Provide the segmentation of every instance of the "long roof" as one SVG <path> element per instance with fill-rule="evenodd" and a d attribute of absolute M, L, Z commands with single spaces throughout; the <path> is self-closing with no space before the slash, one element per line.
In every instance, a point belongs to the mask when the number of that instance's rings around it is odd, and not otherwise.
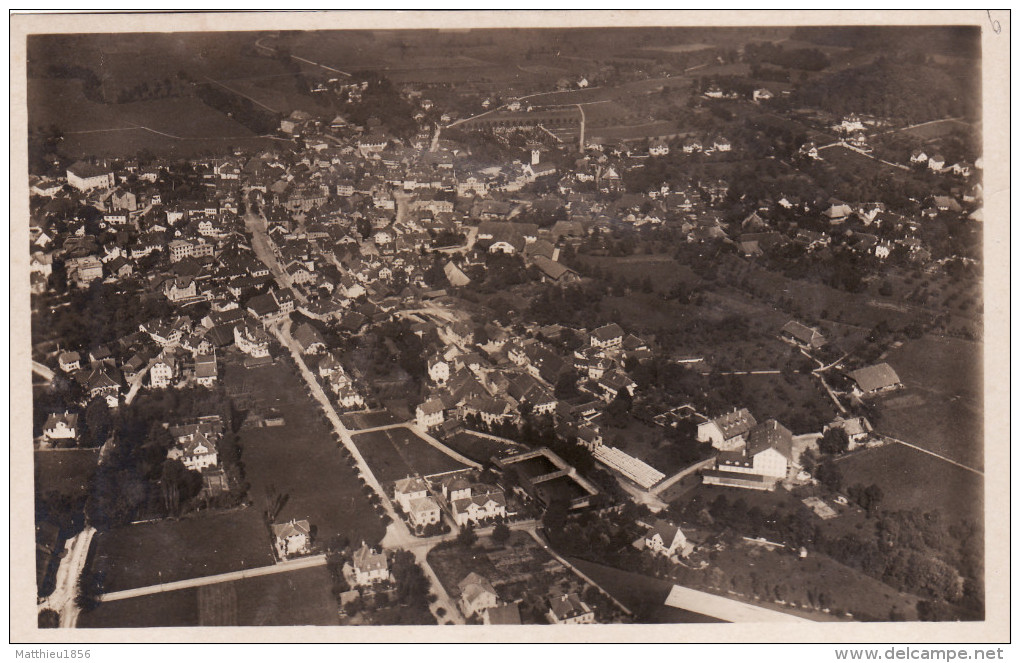
<path fill-rule="evenodd" d="M 862 391 L 866 392 L 870 392 L 900 384 L 900 378 L 888 363 L 882 363 L 858 369 L 849 373 L 849 377 L 856 382 Z"/>

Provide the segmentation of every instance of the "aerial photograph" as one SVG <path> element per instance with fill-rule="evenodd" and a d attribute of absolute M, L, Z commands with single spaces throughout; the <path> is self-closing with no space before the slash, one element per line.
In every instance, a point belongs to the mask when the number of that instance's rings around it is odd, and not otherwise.
<path fill-rule="evenodd" d="M 982 48 L 981 26 L 762 26 L 349 29 L 40 33 L 27 36 L 28 237 L 26 286 L 31 293 L 32 429 L 36 605 L 39 628 L 92 629 L 170 627 L 480 625 L 632 624 L 979 622 L 986 620 Z"/>

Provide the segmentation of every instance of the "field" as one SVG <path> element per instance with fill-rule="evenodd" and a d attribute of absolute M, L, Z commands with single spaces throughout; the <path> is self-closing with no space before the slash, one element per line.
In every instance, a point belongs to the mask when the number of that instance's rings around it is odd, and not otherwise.
<path fill-rule="evenodd" d="M 909 135 L 927 140 L 931 140 L 939 138 L 957 131 L 963 131 L 974 130 L 974 126 L 959 120 L 951 119 L 938 121 L 904 129 L 898 130 L 898 133 Z"/>
<path fill-rule="evenodd" d="M 489 438 L 477 436 L 465 430 L 443 440 L 443 444 L 466 457 L 483 464 L 494 456 L 506 456 L 521 451 L 520 447 L 509 443 L 502 443 Z"/>
<path fill-rule="evenodd" d="M 276 407 L 284 416 L 285 426 L 243 429 L 241 440 L 245 476 L 251 485 L 249 493 L 255 503 L 260 506 L 271 486 L 287 499 L 277 520 L 306 519 L 317 529 L 317 540 L 325 541 L 337 534 L 372 543 L 378 542 L 384 534 L 384 524 L 369 501 L 355 470 L 343 460 L 332 432 L 318 407 L 305 392 L 305 388 L 287 363 L 248 370 L 228 363 L 225 379 L 259 385 L 257 396 L 261 407 Z"/>
<path fill-rule="evenodd" d="M 812 376 L 796 373 L 788 376 L 780 375 L 743 375 L 729 377 L 741 385 L 746 396 L 743 402 L 760 422 L 773 417 L 788 427 L 795 435 L 821 432 L 823 426 L 831 421 L 837 414 L 833 403 L 818 380 Z"/>
<path fill-rule="evenodd" d="M 890 444 L 885 446 L 854 453 L 838 461 L 837 465 L 843 474 L 845 485 L 877 483 L 883 493 L 882 507 L 886 509 L 918 509 L 922 511 L 941 510 L 950 521 L 962 519 L 981 522 L 984 502 L 983 479 L 968 471 L 919 451 L 897 444 Z"/>
<path fill-rule="evenodd" d="M 641 256 L 612 257 L 582 256 L 583 262 L 594 267 L 598 267 L 607 274 L 617 278 L 621 277 L 630 282 L 650 277 L 656 292 L 668 293 L 679 280 L 690 285 L 701 281 L 688 266 L 679 264 L 670 254 L 655 254 Z"/>
<path fill-rule="evenodd" d="M 163 154 L 185 155 L 225 148 L 230 145 L 262 145 L 267 141 L 259 138 L 247 128 L 204 104 L 196 97 L 173 98 L 116 104 L 104 104 L 90 101 L 83 95 L 80 81 L 71 79 L 30 79 L 28 90 L 29 126 L 57 125 L 64 134 L 59 150 L 70 157 L 93 155 L 123 155 L 146 149 Z"/>
<path fill-rule="evenodd" d="M 907 389 L 882 398 L 881 403 L 882 416 L 877 426 L 879 432 L 913 443 L 979 470 L 983 468 L 984 448 L 982 402 L 982 345 L 961 340 L 926 337 L 910 341 L 889 353 L 886 360 L 897 372 Z"/>
<path fill-rule="evenodd" d="M 94 559 L 93 568 L 106 572 L 105 591 L 117 591 L 167 582 L 212 575 L 272 564 L 274 560 L 267 531 L 258 508 L 247 509 L 205 514 L 173 521 L 167 520 L 122 527 L 97 535 L 93 548 Z"/>
<path fill-rule="evenodd" d="M 52 492 L 75 498 L 86 496 L 89 480 L 96 468 L 98 460 L 98 450 L 84 449 L 70 449 L 55 451 L 35 451 L 34 456 L 34 464 L 36 491 L 41 494 Z"/>
<path fill-rule="evenodd" d="M 336 602 L 330 592 L 331 581 L 324 566 L 320 566 L 206 586 L 144 596 L 101 604 L 93 611 L 80 615 L 79 628 L 182 626 L 272 626 L 337 625 Z"/>
<path fill-rule="evenodd" d="M 663 604 L 673 585 L 667 580 L 655 578 L 575 558 L 567 558 L 570 562 L 624 605 L 642 617 L 642 623 L 722 623 L 714 618 Z"/>
<path fill-rule="evenodd" d="M 463 465 L 434 447 L 405 427 L 354 435 L 353 439 L 359 450 L 365 458 L 377 480 L 384 484 L 415 474 L 429 475 L 464 469 Z"/>

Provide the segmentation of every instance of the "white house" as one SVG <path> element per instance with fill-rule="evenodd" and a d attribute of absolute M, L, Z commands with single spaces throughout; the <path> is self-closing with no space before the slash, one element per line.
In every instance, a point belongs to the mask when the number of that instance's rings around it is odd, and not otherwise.
<path fill-rule="evenodd" d="M 657 520 L 645 535 L 645 548 L 654 553 L 670 557 L 678 553 L 682 553 L 687 545 L 686 537 L 680 528 L 662 520 Z"/>
<path fill-rule="evenodd" d="M 410 500 L 408 513 L 410 522 L 413 526 L 417 526 L 424 527 L 432 524 L 439 523 L 441 514 L 439 504 L 429 496 Z"/>
<path fill-rule="evenodd" d="M 150 384 L 152 388 L 159 389 L 164 389 L 170 386 L 176 373 L 176 362 L 173 357 L 164 354 L 157 359 L 150 368 L 149 372 Z"/>
<path fill-rule="evenodd" d="M 361 548 L 354 552 L 352 556 L 352 563 L 345 566 L 350 575 L 351 585 L 363 586 L 385 581 L 389 578 L 388 563 L 384 554 L 375 552 L 363 542 Z M 349 574 L 345 572 L 345 576 Z"/>
<path fill-rule="evenodd" d="M 506 500 L 502 491 L 483 484 L 478 484 L 472 488 L 472 495 L 464 498 L 453 500 L 451 504 L 455 522 L 460 526 L 472 525 L 489 518 L 506 516 Z"/>
<path fill-rule="evenodd" d="M 79 191 L 87 191 L 98 188 L 112 188 L 115 184 L 114 174 L 111 169 L 93 165 L 80 161 L 67 168 L 66 173 L 68 184 Z"/>
<path fill-rule="evenodd" d="M 394 489 L 394 499 L 401 507 L 405 513 L 410 512 L 410 504 L 413 500 L 425 498 L 428 494 L 428 490 L 424 480 L 418 477 L 407 477 L 396 482 Z"/>
<path fill-rule="evenodd" d="M 435 426 L 441 425 L 444 421 L 443 406 L 442 401 L 437 398 L 433 397 L 416 407 L 416 422 L 419 427 L 427 430 Z"/>
<path fill-rule="evenodd" d="M 595 622 L 593 610 L 575 593 L 570 593 L 551 599 L 548 615 L 551 623 L 559 625 L 570 624 L 590 624 Z"/>
<path fill-rule="evenodd" d="M 714 448 L 724 451 L 732 451 L 742 449 L 745 444 L 745 436 L 757 423 L 749 411 L 745 408 L 722 415 L 698 425 L 697 438 L 699 442 L 710 442 Z"/>
<path fill-rule="evenodd" d="M 428 373 L 433 382 L 441 385 L 446 383 L 450 376 L 450 368 L 448 363 L 441 357 L 434 357 L 428 361 Z"/>
<path fill-rule="evenodd" d="M 196 357 L 195 362 L 195 377 L 197 382 L 204 386 L 211 387 L 217 381 L 217 362 L 215 352 L 211 354 L 201 354 Z"/>
<path fill-rule="evenodd" d="M 274 536 L 276 549 L 281 559 L 308 552 L 310 540 L 310 526 L 307 520 L 292 520 L 286 523 L 273 525 L 272 529 Z"/>
<path fill-rule="evenodd" d="M 62 414 L 53 413 L 48 417 L 43 427 L 43 433 L 46 439 L 51 440 L 58 440 L 75 439 L 77 434 L 77 429 L 78 415 L 65 412 Z"/>
<path fill-rule="evenodd" d="M 80 357 L 79 353 L 72 351 L 68 351 L 60 354 L 58 360 L 61 370 L 67 373 L 69 373 L 80 369 Z"/>
<path fill-rule="evenodd" d="M 269 336 L 265 331 L 247 322 L 234 327 L 234 335 L 235 343 L 241 351 L 253 357 L 258 358 L 266 357 L 270 356 L 269 345 Z"/>
<path fill-rule="evenodd" d="M 492 585 L 486 578 L 475 572 L 470 572 L 458 585 L 460 592 L 459 606 L 467 617 L 481 614 L 488 609 L 497 607 L 499 603 L 499 597 Z"/>
<path fill-rule="evenodd" d="M 590 346 L 598 348 L 614 348 L 619 347 L 622 343 L 624 333 L 621 327 L 615 323 L 610 323 L 591 332 L 590 337 Z"/>

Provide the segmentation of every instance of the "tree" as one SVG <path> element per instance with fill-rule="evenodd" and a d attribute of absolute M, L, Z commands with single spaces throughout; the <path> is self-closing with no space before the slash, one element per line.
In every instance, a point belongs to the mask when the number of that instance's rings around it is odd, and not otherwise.
<path fill-rule="evenodd" d="M 499 523 L 495 525 L 492 534 L 492 538 L 494 542 L 504 546 L 510 537 L 510 529 L 505 523 Z"/>
<path fill-rule="evenodd" d="M 56 628 L 60 626 L 60 618 L 59 613 L 52 609 L 46 608 L 39 612 L 38 617 L 38 628 Z"/>
<path fill-rule="evenodd" d="M 428 601 L 428 595 L 429 583 L 421 568 L 417 563 L 413 553 L 409 551 L 401 550 L 395 553 L 392 561 L 391 570 L 397 590 L 397 598 L 401 603 L 409 605 L 425 605 Z"/>
<path fill-rule="evenodd" d="M 472 547 L 477 541 L 478 537 L 472 528 L 466 526 L 461 528 L 456 539 L 459 544 L 466 548 Z"/>
<path fill-rule="evenodd" d="M 838 492 L 842 486 L 843 477 L 841 472 L 836 466 L 831 458 L 823 462 L 817 469 L 816 477 L 821 484 L 833 492 Z"/>
<path fill-rule="evenodd" d="M 818 441 L 818 448 L 822 453 L 832 455 L 838 455 L 846 452 L 849 446 L 849 439 L 845 432 L 842 428 L 829 428 Z"/>
<path fill-rule="evenodd" d="M 566 523 L 569 509 L 569 502 L 559 498 L 554 498 L 549 504 L 543 516 L 542 520 L 543 528 L 550 534 L 561 532 Z"/>
<path fill-rule="evenodd" d="M 105 443 L 113 429 L 113 420 L 105 397 L 100 396 L 93 399 L 85 409 L 85 430 L 82 439 L 82 445 L 88 447 L 99 447 Z"/>

